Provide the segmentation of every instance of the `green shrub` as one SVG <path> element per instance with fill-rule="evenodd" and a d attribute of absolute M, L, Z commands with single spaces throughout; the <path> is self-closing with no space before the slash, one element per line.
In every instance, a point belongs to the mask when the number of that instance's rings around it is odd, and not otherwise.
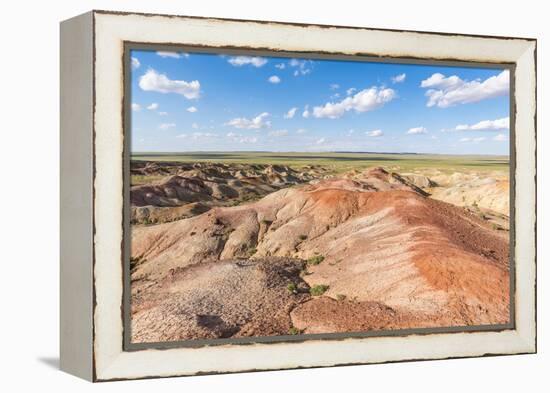
<path fill-rule="evenodd" d="M 248 247 L 247 253 L 249 258 L 253 256 L 257 251 L 257 248 L 255 247 L 250 247 L 249 249 Z"/>
<path fill-rule="evenodd" d="M 316 255 L 308 259 L 307 262 L 308 265 L 317 265 L 319 264 L 325 259 L 324 256 L 320 255 Z"/>
<path fill-rule="evenodd" d="M 337 293 L 336 298 L 338 301 L 342 301 L 346 299 L 346 296 L 342 294 L 338 294 Z"/>
<path fill-rule="evenodd" d="M 289 283 L 287 286 L 288 291 L 292 293 L 295 293 L 297 291 L 297 287 L 295 283 Z"/>
<path fill-rule="evenodd" d="M 311 287 L 309 291 L 312 296 L 319 296 L 324 294 L 329 288 L 329 287 L 330 286 L 321 284 L 322 285 L 316 285 L 312 287 Z"/>
<path fill-rule="evenodd" d="M 302 333 L 303 332 L 299 329 L 295 327 L 291 327 L 289 330 L 289 335 L 297 335 Z"/>

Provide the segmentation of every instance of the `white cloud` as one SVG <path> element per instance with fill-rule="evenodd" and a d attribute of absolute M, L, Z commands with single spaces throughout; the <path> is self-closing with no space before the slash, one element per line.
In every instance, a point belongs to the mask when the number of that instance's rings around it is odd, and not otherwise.
<path fill-rule="evenodd" d="M 192 128 L 194 129 L 198 129 L 199 127 L 199 125 L 195 122 L 196 123 L 192 123 Z"/>
<path fill-rule="evenodd" d="M 167 129 L 176 127 L 176 124 L 174 123 L 163 123 L 159 125 L 159 129 L 165 130 Z"/>
<path fill-rule="evenodd" d="M 152 103 L 146 108 L 149 110 L 155 110 L 159 108 L 159 104 L 157 103 Z"/>
<path fill-rule="evenodd" d="M 187 136 L 187 134 L 183 133 L 184 134 L 180 134 L 175 137 L 179 138 L 186 138 Z"/>
<path fill-rule="evenodd" d="M 290 109 L 284 116 L 285 119 L 292 119 L 295 115 L 295 114 L 298 109 L 297 107 L 294 107 Z"/>
<path fill-rule="evenodd" d="M 366 132 L 366 135 L 370 137 L 380 137 L 384 135 L 382 130 L 378 129 L 376 130 Z"/>
<path fill-rule="evenodd" d="M 140 111 L 141 109 L 141 105 L 136 103 L 132 103 L 131 106 L 132 111 Z"/>
<path fill-rule="evenodd" d="M 290 67 L 293 67 L 297 69 L 293 72 L 294 76 L 305 75 L 309 74 L 311 72 L 311 68 L 307 67 L 313 63 L 311 60 L 305 60 L 291 59 L 288 63 Z"/>
<path fill-rule="evenodd" d="M 173 58 L 178 59 L 184 57 L 184 58 L 188 58 L 189 56 L 189 54 L 184 52 L 180 52 L 162 51 L 157 51 L 156 54 L 161 57 L 166 58 Z"/>
<path fill-rule="evenodd" d="M 438 106 L 436 107 L 445 108 L 461 104 L 471 103 L 508 94 L 509 90 L 509 71 L 506 70 L 495 76 L 490 77 L 483 81 L 477 80 L 469 81 L 463 80 L 455 75 L 448 77 L 440 73 L 436 73 L 421 82 L 421 88 L 428 88 L 426 95 L 428 98 L 427 107 Z"/>
<path fill-rule="evenodd" d="M 168 112 L 162 111 L 157 113 L 161 116 L 164 116 L 168 115 Z"/>
<path fill-rule="evenodd" d="M 494 137 L 493 138 L 494 141 L 507 141 L 508 139 L 508 137 L 504 134 L 499 134 Z"/>
<path fill-rule="evenodd" d="M 406 74 L 404 73 L 397 75 L 391 78 L 392 83 L 399 83 L 404 82 L 406 78 Z"/>
<path fill-rule="evenodd" d="M 355 94 L 353 93 L 357 91 L 357 89 L 353 87 L 346 90 L 346 92 L 347 95 L 350 95 Z"/>
<path fill-rule="evenodd" d="M 303 134 L 307 132 L 307 130 L 302 128 L 301 128 L 296 131 L 298 135 L 299 134 Z"/>
<path fill-rule="evenodd" d="M 257 137 L 244 136 L 241 134 L 236 133 L 232 132 L 230 132 L 226 134 L 227 137 L 232 139 L 234 142 L 243 143 L 255 143 L 258 141 Z"/>
<path fill-rule="evenodd" d="M 321 144 L 325 143 L 326 139 L 323 137 L 319 139 L 316 141 L 316 144 Z"/>
<path fill-rule="evenodd" d="M 281 70 L 285 69 L 285 64 L 283 63 L 278 63 L 280 64 L 276 64 L 275 67 Z"/>
<path fill-rule="evenodd" d="M 198 110 L 195 106 L 191 106 L 186 109 L 186 110 L 191 113 L 194 113 L 198 111 Z"/>
<path fill-rule="evenodd" d="M 196 80 L 189 82 L 181 80 L 171 80 L 164 74 L 158 74 L 155 70 L 151 69 L 139 79 L 139 84 L 140 88 L 145 91 L 152 91 L 166 94 L 169 93 L 173 93 L 182 95 L 188 99 L 197 99 L 200 94 L 200 82 Z"/>
<path fill-rule="evenodd" d="M 454 130 L 461 131 L 492 131 L 505 130 L 509 129 L 509 117 L 504 117 L 506 118 L 502 118 L 494 120 L 484 120 L 472 125 L 457 125 Z"/>
<path fill-rule="evenodd" d="M 425 134 L 427 133 L 427 129 L 425 127 L 419 126 L 420 127 L 416 127 L 410 128 L 407 132 L 407 134 L 413 134 L 411 135 L 420 134 Z"/>
<path fill-rule="evenodd" d="M 191 134 L 192 138 L 195 140 L 202 138 L 210 138 L 217 137 L 218 135 L 214 133 L 204 132 L 195 132 Z"/>
<path fill-rule="evenodd" d="M 243 118 L 235 118 L 224 124 L 227 125 L 232 126 L 236 128 L 243 129 L 256 129 L 267 128 L 271 126 L 271 122 L 265 119 L 270 115 L 266 112 L 264 112 L 251 119 Z"/>
<path fill-rule="evenodd" d="M 483 141 L 487 139 L 484 137 L 479 137 L 473 138 L 469 137 L 465 137 L 458 140 L 461 142 L 469 142 L 478 143 Z"/>
<path fill-rule="evenodd" d="M 353 129 L 349 129 L 347 133 L 347 136 L 352 136 L 355 132 L 355 130 Z"/>
<path fill-rule="evenodd" d="M 302 114 L 303 117 L 305 118 L 309 118 L 310 114 L 309 107 L 310 106 L 306 105 Z"/>
<path fill-rule="evenodd" d="M 278 130 L 274 131 L 270 131 L 268 135 L 270 136 L 279 137 L 288 135 L 288 131 L 286 130 Z"/>
<path fill-rule="evenodd" d="M 268 80 L 270 83 L 277 84 L 281 82 L 281 80 L 277 75 L 273 75 L 269 77 Z"/>
<path fill-rule="evenodd" d="M 267 59 L 260 57 L 241 56 L 237 56 L 235 57 L 231 57 L 228 61 L 231 65 L 239 67 L 245 65 L 251 65 L 255 67 L 261 67 L 267 63 Z"/>
<path fill-rule="evenodd" d="M 139 68 L 141 64 L 139 60 L 140 59 L 134 58 L 136 57 L 131 57 L 131 68 L 134 70 Z"/>
<path fill-rule="evenodd" d="M 314 117 L 319 118 L 327 118 L 334 119 L 339 118 L 344 115 L 347 111 L 353 110 L 359 113 L 373 110 L 382 106 L 397 96 L 394 90 L 387 88 L 381 88 L 373 87 L 368 89 L 365 89 L 336 103 L 329 102 L 322 106 L 314 107 L 313 112 Z"/>
<path fill-rule="evenodd" d="M 331 83 L 329 87 L 330 89 L 331 90 L 335 90 L 340 88 L 340 85 L 336 83 L 332 83 L 332 85 Z"/>

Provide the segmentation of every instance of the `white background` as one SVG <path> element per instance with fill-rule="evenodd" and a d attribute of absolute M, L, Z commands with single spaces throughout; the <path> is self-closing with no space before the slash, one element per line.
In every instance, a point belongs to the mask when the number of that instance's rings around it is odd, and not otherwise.
<path fill-rule="evenodd" d="M 339 0 L 334 2 L 285 0 L 267 1 L 226 0 L 174 1 L 167 0 L 55 1 L 18 1 L 3 2 L 0 17 L 0 148 L 0 390 L 7 392 L 35 389 L 82 391 L 150 391 L 158 389 L 191 392 L 268 391 L 290 393 L 359 391 L 488 392 L 548 391 L 550 384 L 550 342 L 548 338 L 548 309 L 547 268 L 549 228 L 547 204 L 549 187 L 547 172 L 549 165 L 548 139 L 544 123 L 548 105 L 548 78 L 544 71 L 550 68 L 548 14 L 543 1 L 420 1 L 357 1 Z M 58 371 L 58 353 L 59 159 L 59 87 L 59 22 L 91 9 L 100 9 L 357 26 L 495 35 L 533 37 L 538 39 L 538 226 L 538 315 L 539 355 L 530 355 L 333 368 L 107 383 L 93 385 Z"/>

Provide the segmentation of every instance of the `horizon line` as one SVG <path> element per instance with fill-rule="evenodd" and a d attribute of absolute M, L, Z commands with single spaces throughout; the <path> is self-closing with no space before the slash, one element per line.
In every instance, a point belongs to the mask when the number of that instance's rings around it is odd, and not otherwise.
<path fill-rule="evenodd" d="M 243 153 L 265 153 L 288 154 L 364 154 L 407 155 L 423 155 L 456 156 L 486 156 L 505 157 L 509 158 L 511 154 L 482 154 L 468 153 L 464 154 L 454 153 L 434 153 L 412 152 L 395 152 L 357 151 L 306 151 L 282 151 L 260 150 L 214 150 L 210 151 L 206 150 L 198 150 L 194 151 L 150 151 L 130 152 L 130 156 L 159 154 L 166 155 L 171 154 L 175 155 L 196 154 L 206 153 L 210 154 Z"/>

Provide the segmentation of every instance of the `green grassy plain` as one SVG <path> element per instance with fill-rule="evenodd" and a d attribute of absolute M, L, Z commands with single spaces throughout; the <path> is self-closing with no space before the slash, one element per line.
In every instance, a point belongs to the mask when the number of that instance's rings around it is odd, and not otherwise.
<path fill-rule="evenodd" d="M 509 156 L 456 155 L 371 153 L 339 153 L 334 152 L 320 153 L 300 153 L 256 152 L 196 152 L 174 153 L 144 153 L 133 153 L 131 159 L 137 161 L 194 162 L 257 164 L 273 164 L 286 165 L 296 169 L 309 165 L 321 165 L 332 169 L 336 174 L 353 169 L 361 169 L 376 166 L 381 166 L 388 169 L 406 171 L 429 169 L 436 169 L 443 172 L 462 171 L 497 171 L 502 170 L 507 171 L 509 167 Z"/>

